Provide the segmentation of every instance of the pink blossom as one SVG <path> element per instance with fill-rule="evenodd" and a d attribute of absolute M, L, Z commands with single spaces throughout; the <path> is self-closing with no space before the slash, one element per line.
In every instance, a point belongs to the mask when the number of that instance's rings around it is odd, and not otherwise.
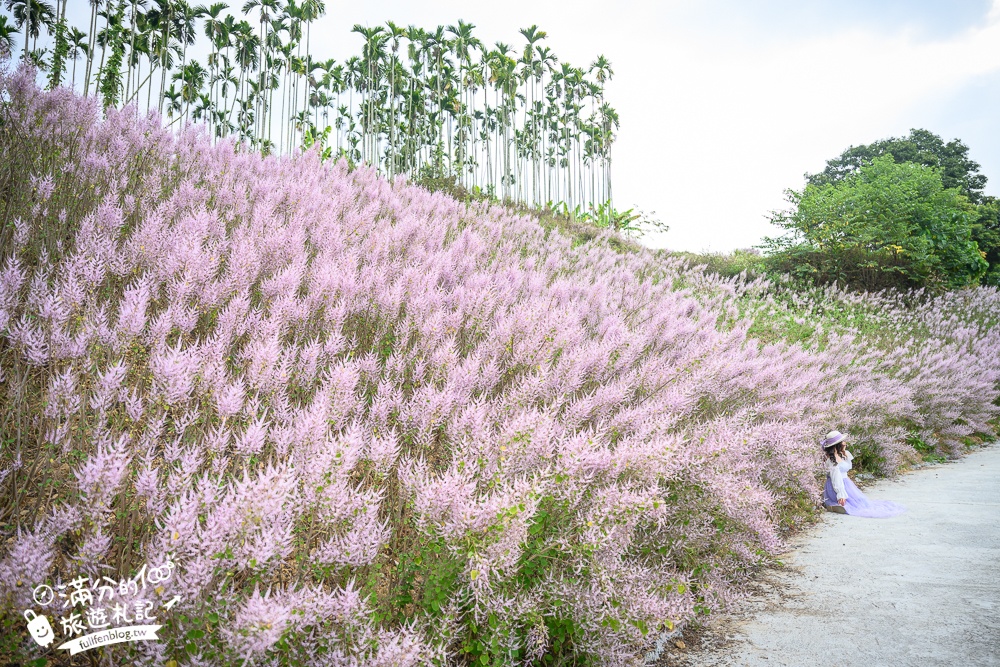
<path fill-rule="evenodd" d="M 718 611 L 740 598 L 758 567 L 781 550 L 782 521 L 802 522 L 817 508 L 823 473 L 819 436 L 838 427 L 876 471 L 890 476 L 918 457 L 910 442 L 958 456 L 967 437 L 993 429 L 1000 368 L 1000 291 L 984 287 L 941 295 L 855 294 L 831 287 L 799 291 L 781 279 L 721 279 L 664 252 L 624 252 L 606 231 L 583 243 L 488 202 L 467 204 L 308 153 L 291 158 L 267 157 L 191 129 L 175 134 L 153 118 L 107 109 L 63 91 L 40 92 L 28 73 L 0 71 L 5 126 L 30 139 L 23 149 L 60 151 L 20 184 L 39 195 L 38 206 L 16 202 L 0 261 L 0 392 L 31 397 L 21 428 L 73 455 L 72 482 L 55 488 L 39 517 L 26 518 L 0 557 L 0 613 L 25 608 L 27 586 L 69 571 L 175 561 L 176 574 L 162 594 L 183 596 L 170 627 L 212 611 L 221 621 L 191 664 L 278 663 L 281 640 L 306 664 L 361 665 L 447 664 L 463 660 L 460 643 L 494 621 L 510 655 L 542 656 L 552 643 L 541 620 L 556 616 L 573 620 L 574 648 L 598 664 L 624 664 L 650 646 L 652 629 L 692 620 L 698 610 Z M 391 586 L 418 557 L 432 559 L 454 581 L 430 613 L 415 604 L 404 624 L 379 619 L 365 597 Z M 72 234 L 27 261 L 44 211 Z M 0 451 L 0 487 L 25 479 L 32 459 Z M 138 646 L 122 661 L 162 665 L 169 657 L 154 646 Z M 429 579 L 409 577 L 416 600 Z M 72 526 L 82 532 L 56 542 Z"/>

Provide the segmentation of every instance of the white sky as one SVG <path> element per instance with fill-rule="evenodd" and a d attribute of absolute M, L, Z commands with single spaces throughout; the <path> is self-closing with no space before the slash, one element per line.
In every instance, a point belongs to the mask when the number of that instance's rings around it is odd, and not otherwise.
<path fill-rule="evenodd" d="M 359 53 L 361 37 L 349 32 L 354 23 L 377 25 L 387 20 L 429 28 L 456 23 L 459 18 L 477 25 L 476 34 L 486 43 L 523 44 L 517 29 L 535 24 L 549 33 L 546 42 L 561 59 L 582 67 L 602 53 L 610 59 L 615 73 L 606 97 L 620 112 L 622 127 L 612 155 L 616 208 L 639 207 L 670 225 L 670 232 L 644 237 L 646 245 L 683 250 L 725 251 L 757 244 L 763 236 L 779 232 L 764 217 L 770 210 L 784 206 L 783 189 L 802 187 L 804 172 L 816 172 L 848 146 L 906 134 L 913 127 L 923 127 L 946 139 L 961 138 L 989 180 L 986 192 L 1000 196 L 1000 0 L 689 0 L 685 2 L 508 0 L 500 4 L 451 0 L 365 0 L 349 3 L 327 0 L 327 15 L 314 26 L 311 40 L 316 57 L 341 59 Z M 69 0 L 70 20 L 84 26 L 89 18 L 88 0 Z"/>

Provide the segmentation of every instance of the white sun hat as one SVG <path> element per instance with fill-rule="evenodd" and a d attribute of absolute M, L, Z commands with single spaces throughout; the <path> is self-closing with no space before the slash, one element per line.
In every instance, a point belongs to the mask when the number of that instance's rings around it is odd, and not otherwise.
<path fill-rule="evenodd" d="M 846 435 L 845 435 L 835 429 L 827 434 L 826 438 L 820 442 L 823 448 L 827 448 L 837 444 L 846 439 Z"/>

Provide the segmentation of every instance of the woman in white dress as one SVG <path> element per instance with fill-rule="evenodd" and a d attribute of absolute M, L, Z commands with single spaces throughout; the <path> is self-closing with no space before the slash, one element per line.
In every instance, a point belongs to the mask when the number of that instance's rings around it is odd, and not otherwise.
<path fill-rule="evenodd" d="M 874 518 L 889 518 L 905 512 L 906 508 L 899 504 L 888 501 L 872 500 L 866 497 L 847 475 L 852 466 L 853 455 L 847 450 L 845 442 L 846 436 L 836 430 L 830 432 L 821 443 L 826 456 L 827 478 L 824 491 L 824 504 L 828 511 L 855 516 Z"/>

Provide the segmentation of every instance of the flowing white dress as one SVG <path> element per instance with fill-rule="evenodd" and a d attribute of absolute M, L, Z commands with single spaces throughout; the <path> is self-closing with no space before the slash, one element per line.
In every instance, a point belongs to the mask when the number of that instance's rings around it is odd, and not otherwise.
<path fill-rule="evenodd" d="M 840 498 L 845 500 L 844 510 L 849 515 L 872 518 L 887 518 L 896 516 L 906 511 L 904 506 L 888 501 L 873 500 L 866 497 L 847 475 L 852 468 L 853 455 L 846 451 L 846 458 L 835 464 L 827 460 L 827 467 L 828 474 L 824 492 L 824 503 L 828 505 L 837 505 Z"/>

